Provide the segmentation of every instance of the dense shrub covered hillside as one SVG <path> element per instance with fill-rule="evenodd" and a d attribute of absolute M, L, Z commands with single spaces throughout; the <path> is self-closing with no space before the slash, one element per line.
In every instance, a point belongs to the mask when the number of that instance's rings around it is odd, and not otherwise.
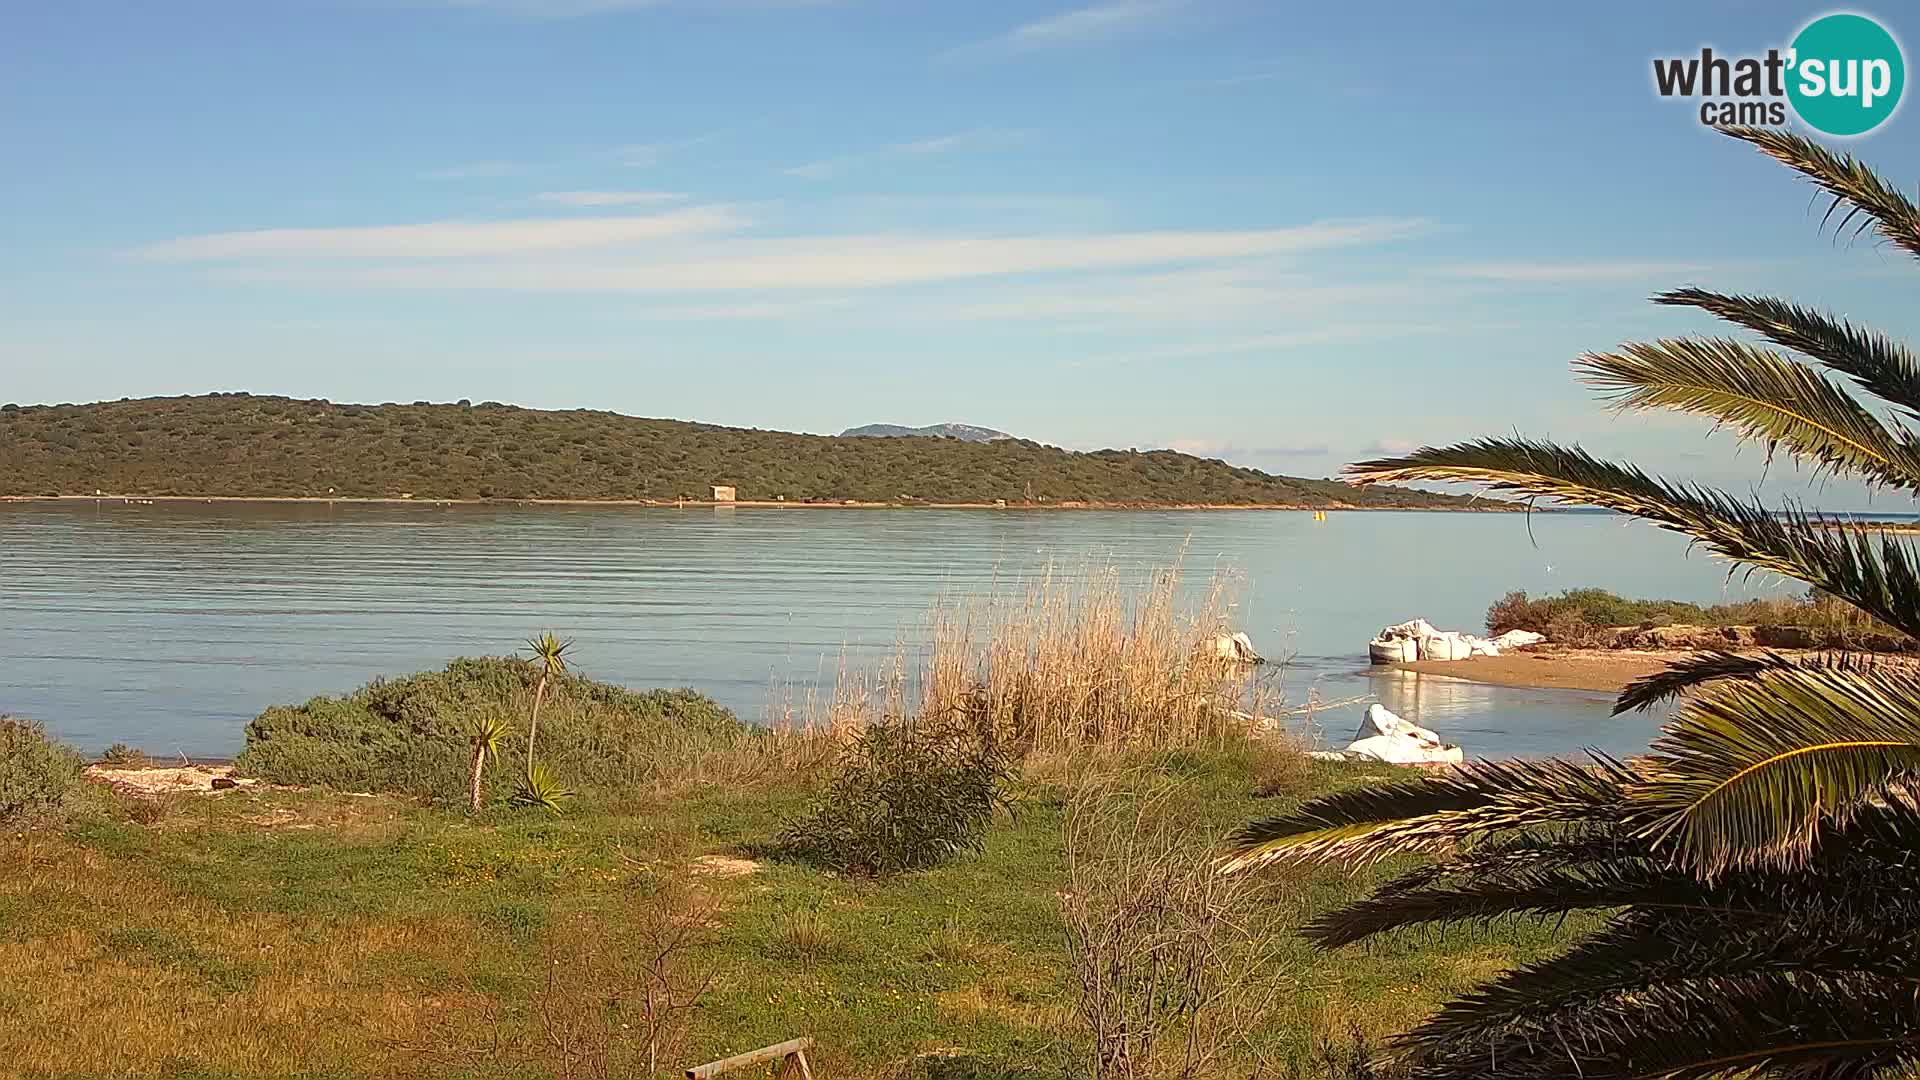
<path fill-rule="evenodd" d="M 1358 489 L 1343 483 L 1282 477 L 1168 451 L 1073 453 L 1014 438 L 979 444 L 944 438 L 839 438 L 630 417 L 601 410 L 543 411 L 493 404 L 350 405 L 242 393 L 86 404 L 0 408 L 0 495 L 111 494 L 227 496 L 614 499 L 707 498 L 710 484 L 735 485 L 740 499 L 1049 503 L 1066 502 L 1421 506 L 1466 505 L 1466 500 L 1395 488 Z"/>

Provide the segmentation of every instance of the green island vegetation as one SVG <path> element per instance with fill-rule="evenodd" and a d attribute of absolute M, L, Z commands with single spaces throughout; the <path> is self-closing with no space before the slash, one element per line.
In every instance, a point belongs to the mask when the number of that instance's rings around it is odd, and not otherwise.
<path fill-rule="evenodd" d="M 1402 488 L 1364 489 L 1339 481 L 1284 477 L 1166 450 L 1071 452 L 1021 439 L 875 438 L 818 436 L 635 417 L 594 410 L 542 411 L 493 403 L 355 405 L 236 393 L 82 404 L 0 407 L 0 496 L 113 495 L 228 497 L 616 500 L 706 500 L 714 484 L 731 486 L 747 501 L 1050 505 L 1181 505 L 1497 509 L 1505 504 Z"/>

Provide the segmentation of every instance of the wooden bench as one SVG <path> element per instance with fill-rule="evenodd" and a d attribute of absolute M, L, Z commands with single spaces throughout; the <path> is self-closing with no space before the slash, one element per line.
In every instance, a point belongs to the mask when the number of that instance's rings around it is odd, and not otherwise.
<path fill-rule="evenodd" d="M 774 1074 L 776 1080 L 813 1080 L 805 1052 L 814 1043 L 810 1037 L 802 1037 L 687 1069 L 685 1073 L 686 1080 L 705 1080 L 739 1069 L 778 1060 L 779 1064 Z"/>

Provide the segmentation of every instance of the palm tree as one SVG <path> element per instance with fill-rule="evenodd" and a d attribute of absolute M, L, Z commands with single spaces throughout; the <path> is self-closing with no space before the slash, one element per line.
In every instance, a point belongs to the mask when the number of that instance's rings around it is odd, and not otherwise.
<path fill-rule="evenodd" d="M 1687 695 L 1645 758 L 1634 762 L 1491 762 L 1441 776 L 1319 797 L 1286 816 L 1250 824 L 1233 837 L 1225 868 L 1236 871 L 1276 862 L 1366 862 L 1409 852 L 1436 858 L 1306 927 L 1306 936 L 1329 948 L 1412 925 L 1597 911 L 1605 922 L 1559 956 L 1512 971 L 1450 1003 L 1399 1041 L 1413 1075 L 1428 1080 L 1488 1077 L 1681 1078 L 1729 1076 L 1890 1077 L 1920 1061 L 1920 669 L 1847 654 L 1809 659 L 1707 653 L 1627 687 L 1615 710 L 1643 709 Z M 1575 366 L 1623 409 L 1674 409 L 1701 415 L 1822 470 L 1857 476 L 1876 486 L 1920 493 L 1920 357 L 1886 336 L 1818 311 L 1774 299 L 1687 288 L 1657 295 L 1656 303 L 1702 309 L 1761 336 L 1776 348 L 1735 338 L 1669 339 L 1582 357 Z M 1701 486 L 1668 482 L 1572 448 L 1514 437 L 1463 443 L 1353 466 L 1357 481 L 1466 481 L 1517 494 L 1615 510 L 1685 535 L 1733 565 L 1797 578 L 1911 636 L 1920 636 L 1920 551 L 1896 533 L 1851 528 L 1791 505 L 1781 512 Z M 1825 221 L 1920 255 L 1920 207 L 1863 165 L 1786 131 L 1737 127 L 1726 131 L 1805 175 L 1830 196 Z"/>
<path fill-rule="evenodd" d="M 482 778 L 486 765 L 500 756 L 501 745 L 512 728 L 509 721 L 498 713 L 490 713 L 470 721 L 466 731 L 470 746 L 469 804 L 471 812 L 476 813 L 482 808 Z"/>
<path fill-rule="evenodd" d="M 536 742 L 539 718 L 549 680 L 563 675 L 568 668 L 564 657 L 574 643 L 570 640 L 562 640 L 550 632 L 545 632 L 527 641 L 532 661 L 539 668 L 535 694 L 531 709 L 526 755 L 526 773 L 530 778 L 534 771 Z"/>

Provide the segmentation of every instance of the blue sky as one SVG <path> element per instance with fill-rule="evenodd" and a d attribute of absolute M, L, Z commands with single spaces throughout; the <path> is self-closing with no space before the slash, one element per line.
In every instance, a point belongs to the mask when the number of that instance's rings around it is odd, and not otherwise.
<path fill-rule="evenodd" d="M 1560 437 L 1714 483 L 1750 483 L 1762 462 L 1684 420 L 1609 417 L 1568 374 L 1578 352 L 1709 325 L 1643 301 L 1654 289 L 1686 283 L 1788 294 L 1914 338 L 1916 268 L 1891 251 L 1821 235 L 1805 185 L 1650 90 L 1651 57 L 1782 45 L 1821 5 L 1278 4 L 1254 0 L 933 3 L 914 0 L 180 0 L 162 5 L 68 0 L 0 13 L 0 134 L 7 243 L 0 246 L 0 399 L 47 402 L 237 389 L 354 401 L 490 399 L 826 433 L 864 422 L 972 421 L 1073 448 L 1176 446 L 1279 472 L 1322 476 L 1380 449 L 1512 431 Z M 1920 174 L 1920 120 L 1912 107 L 1851 148 L 1909 187 Z"/>

